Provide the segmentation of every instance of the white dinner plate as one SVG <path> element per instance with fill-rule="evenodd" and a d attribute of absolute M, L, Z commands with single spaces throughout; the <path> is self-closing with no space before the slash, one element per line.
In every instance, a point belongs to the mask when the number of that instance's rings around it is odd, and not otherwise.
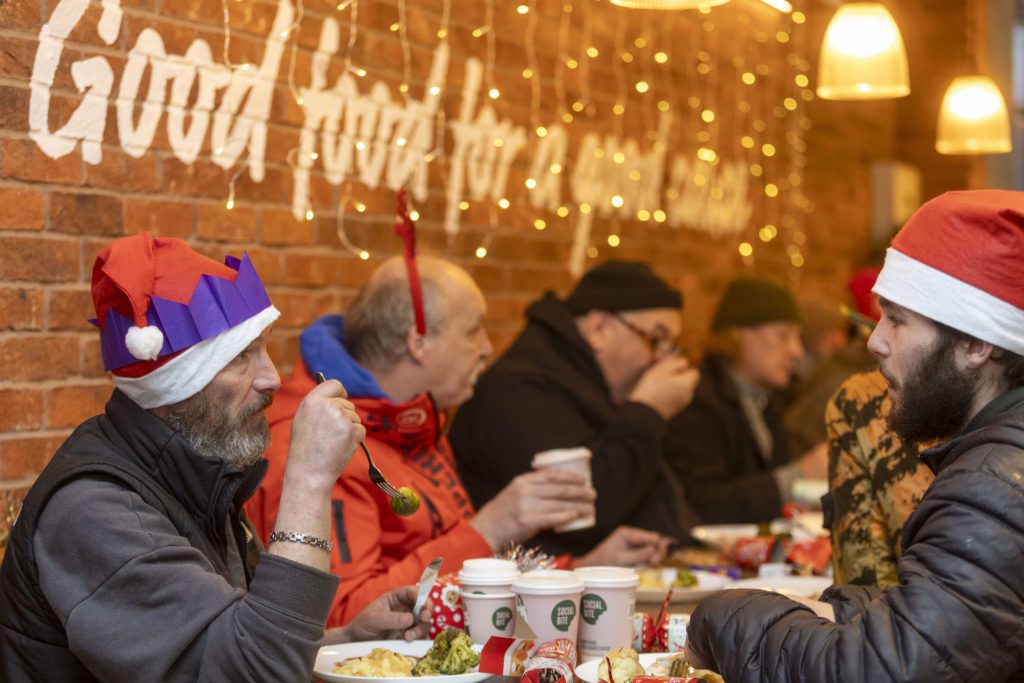
<path fill-rule="evenodd" d="M 321 679 L 333 683 L 380 683 L 401 681 L 407 683 L 414 681 L 418 683 L 474 683 L 489 678 L 490 674 L 481 673 L 474 671 L 465 674 L 418 677 L 403 677 L 399 678 L 385 677 L 368 677 L 340 675 L 331 673 L 337 663 L 350 658 L 366 656 L 375 648 L 381 647 L 402 655 L 421 657 L 429 650 L 432 644 L 432 640 L 418 640 L 409 642 L 401 640 L 387 640 L 350 643 L 322 647 L 318 652 L 314 667 L 314 674 Z M 473 649 L 479 652 L 481 647 L 474 644 Z"/>
<path fill-rule="evenodd" d="M 730 583 L 726 588 L 731 589 L 735 588 L 758 589 L 777 592 L 782 594 L 814 599 L 818 599 L 822 592 L 833 584 L 831 577 L 807 576 L 782 576 L 771 578 L 754 578 L 744 579 Z"/>
<path fill-rule="evenodd" d="M 723 549 L 726 545 L 739 539 L 757 537 L 758 525 L 754 524 L 713 524 L 711 525 L 699 525 L 692 528 L 690 533 L 693 538 L 711 547 L 719 550 Z M 777 519 L 771 522 L 770 527 L 772 534 L 786 533 L 791 531 L 791 527 L 787 520 Z"/>
<path fill-rule="evenodd" d="M 698 585 L 690 588 L 674 588 L 669 604 L 679 604 L 694 603 L 732 583 L 735 581 L 728 576 L 707 571 L 695 570 L 692 572 L 698 580 Z M 637 603 L 662 603 L 668 592 L 668 588 L 638 588 L 636 595 Z M 663 568 L 664 582 L 669 585 L 673 579 L 677 570 L 672 568 Z"/>
<path fill-rule="evenodd" d="M 601 660 L 601 657 L 581 664 L 576 667 L 576 678 L 587 683 L 599 683 L 598 671 Z M 639 661 L 649 675 L 653 675 L 649 668 L 659 659 L 676 656 L 681 656 L 682 653 L 641 653 L 639 656 Z M 667 676 L 667 672 L 663 675 Z"/>

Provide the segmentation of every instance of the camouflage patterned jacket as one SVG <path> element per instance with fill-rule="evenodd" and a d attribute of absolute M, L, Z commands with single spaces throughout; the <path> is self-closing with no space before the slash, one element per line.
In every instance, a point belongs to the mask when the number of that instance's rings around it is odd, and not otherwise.
<path fill-rule="evenodd" d="M 835 583 L 886 587 L 898 583 L 896 571 L 901 549 L 901 534 L 905 522 L 934 478 L 932 472 L 918 458 L 918 449 L 913 445 L 904 444 L 886 428 L 885 419 L 890 407 L 886 384 L 879 371 L 852 376 L 841 385 L 828 404 L 825 416 L 829 447 L 829 485 L 832 506 L 831 529 Z"/>

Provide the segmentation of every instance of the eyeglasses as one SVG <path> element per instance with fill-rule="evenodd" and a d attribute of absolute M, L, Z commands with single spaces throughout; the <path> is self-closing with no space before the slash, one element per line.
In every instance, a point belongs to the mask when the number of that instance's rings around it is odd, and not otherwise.
<path fill-rule="evenodd" d="M 655 357 L 662 358 L 675 355 L 683 355 L 686 349 L 674 339 L 649 332 L 636 325 L 617 312 L 610 314 L 628 329 L 642 339 L 648 346 L 650 351 Z"/>

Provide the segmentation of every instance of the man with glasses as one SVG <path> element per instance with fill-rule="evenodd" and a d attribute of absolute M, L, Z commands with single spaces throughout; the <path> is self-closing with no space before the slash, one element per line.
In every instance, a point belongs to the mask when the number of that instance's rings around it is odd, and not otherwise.
<path fill-rule="evenodd" d="M 663 464 L 658 440 L 666 420 L 689 403 L 700 375 L 678 351 L 675 341 L 680 332 L 682 296 L 642 262 L 607 261 L 588 272 L 564 301 L 549 292 L 527 309 L 527 326 L 507 351 L 479 380 L 474 397 L 458 411 L 450 436 L 465 487 L 477 505 L 489 500 L 517 475 L 530 470 L 534 454 L 550 449 L 583 446 L 592 451 L 592 475 L 597 494 L 595 527 L 564 533 L 544 532 L 534 540 L 549 552 L 586 553 L 623 523 L 681 539 L 692 522 L 670 471 Z"/>
<path fill-rule="evenodd" d="M 826 478 L 827 454 L 824 441 L 795 461 L 788 447 L 784 422 L 772 394 L 786 387 L 803 352 L 799 310 L 793 295 L 784 287 L 762 279 L 743 277 L 733 280 L 727 288 L 714 317 L 701 370 L 702 377 L 693 402 L 669 423 L 664 454 L 679 476 L 689 501 L 705 523 L 740 523 L 768 521 L 779 516 L 797 478 Z"/>

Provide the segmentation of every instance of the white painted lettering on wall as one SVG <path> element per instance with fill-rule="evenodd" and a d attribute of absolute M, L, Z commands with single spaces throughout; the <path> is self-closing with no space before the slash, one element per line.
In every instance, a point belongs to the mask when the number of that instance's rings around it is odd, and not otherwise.
<path fill-rule="evenodd" d="M 57 159 L 80 147 L 86 164 L 101 164 L 108 106 L 113 95 L 119 144 L 126 153 L 137 158 L 149 151 L 164 114 L 168 142 L 176 158 L 187 165 L 196 161 L 208 135 L 212 161 L 230 169 L 244 156 L 252 180 L 264 180 L 267 129 L 275 84 L 296 13 L 290 0 L 280 0 L 259 66 L 216 64 L 209 44 L 197 37 L 182 55 L 168 54 L 163 37 L 153 28 L 144 28 L 129 51 L 119 83 L 109 61 L 99 55 L 70 63 L 70 74 L 83 99 L 64 125 L 52 131 L 49 124 L 51 92 L 67 39 L 89 7 L 89 0 L 60 0 L 49 21 L 42 27 L 31 80 L 29 135 L 45 154 Z M 460 205 L 467 200 L 495 202 L 508 196 L 510 167 L 525 150 L 529 176 L 527 202 L 535 209 L 552 212 L 562 206 L 566 184 L 577 214 L 569 266 L 574 274 L 582 272 L 594 217 L 631 219 L 640 212 L 664 212 L 668 223 L 719 235 L 743 231 L 752 216 L 748 180 L 741 163 L 715 159 L 713 164 L 682 153 L 667 157 L 669 133 L 674 120 L 670 113 L 660 113 L 656 138 L 646 148 L 635 139 L 589 133 L 579 140 L 574 162 L 569 168 L 570 130 L 558 123 L 547 126 L 543 138 L 528 134 L 526 128 L 499 116 L 491 102 L 480 105 L 484 68 L 476 57 L 467 59 L 458 116 L 448 124 L 451 131 L 444 226 L 451 236 L 460 230 Z M 331 87 L 327 82 L 328 67 L 339 51 L 339 24 L 330 16 L 322 23 L 318 47 L 311 60 L 309 85 L 298 89 L 303 118 L 295 159 L 289 159 L 294 175 L 292 214 L 300 221 L 311 208 L 310 177 L 318 159 L 329 183 L 336 186 L 350 179 L 371 188 L 408 186 L 414 198 L 423 202 L 428 197 L 429 157 L 439 138 L 436 123 L 450 61 L 448 43 L 440 43 L 435 50 L 422 98 L 392 99 L 389 87 L 381 80 L 362 90 L 352 73 L 342 73 Z M 106 46 L 118 38 L 123 16 L 119 0 L 103 0 L 96 33 Z M 148 72 L 148 88 L 140 104 L 140 88 Z"/>

